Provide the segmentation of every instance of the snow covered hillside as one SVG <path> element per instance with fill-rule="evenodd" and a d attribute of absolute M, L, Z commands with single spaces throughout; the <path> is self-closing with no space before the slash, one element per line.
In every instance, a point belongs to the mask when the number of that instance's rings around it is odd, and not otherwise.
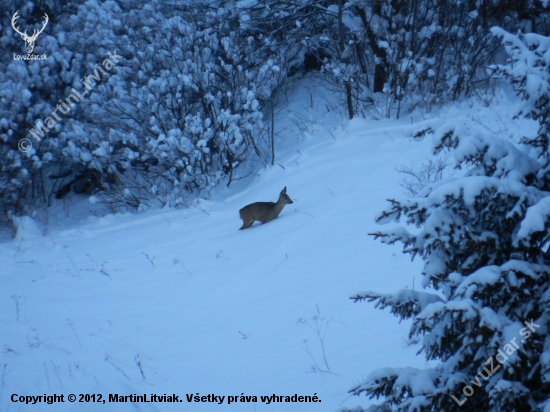
<path fill-rule="evenodd" d="M 415 142 L 403 132 L 411 125 L 411 117 L 398 120 L 355 119 L 341 127 L 330 115 L 323 116 L 323 99 L 315 99 L 316 107 L 305 109 L 306 99 L 297 92 L 288 98 L 293 104 L 280 113 L 279 134 L 287 133 L 286 144 L 278 153 L 277 165 L 229 188 L 217 188 L 210 200 L 201 200 L 187 210 L 164 209 L 138 214 L 110 215 L 63 229 L 51 229 L 45 236 L 30 219 L 22 219 L 16 239 L 0 244 L 1 275 L 0 312 L 2 351 L 0 358 L 0 411 L 249 411 L 333 411 L 339 408 L 370 404 L 366 398 L 350 397 L 347 391 L 375 368 L 397 366 L 425 367 L 424 358 L 414 356 L 419 347 L 406 347 L 407 325 L 368 304 L 353 304 L 349 297 L 362 289 L 389 292 L 420 285 L 421 261 L 412 262 L 396 248 L 374 242 L 368 234 L 378 229 L 373 218 L 389 197 L 404 196 L 395 167 L 421 162 L 430 156 L 430 141 Z M 504 135 L 514 132 L 505 109 L 460 105 L 440 112 L 440 116 L 473 122 Z M 284 185 L 294 203 L 286 206 L 277 220 L 240 232 L 239 208 L 256 201 L 275 201 Z M 109 395 L 179 395 L 180 403 L 109 403 Z M 13 393 L 19 396 L 63 394 L 66 402 L 52 406 L 42 402 L 32 405 L 11 402 Z M 264 403 L 261 395 L 317 396 L 322 403 Z M 102 394 L 105 404 L 68 403 L 68 394 Z M 226 396 L 224 404 L 187 402 L 186 394 Z M 300 111 L 308 127 L 299 134 L 287 113 Z M 227 402 L 228 396 L 241 396 L 257 396 L 257 402 Z"/>

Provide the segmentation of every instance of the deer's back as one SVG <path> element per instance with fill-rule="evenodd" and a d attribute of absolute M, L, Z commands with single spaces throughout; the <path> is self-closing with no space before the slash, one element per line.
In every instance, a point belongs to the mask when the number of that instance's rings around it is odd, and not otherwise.
<path fill-rule="evenodd" d="M 276 203 L 272 202 L 256 202 L 243 207 L 239 212 L 241 218 L 246 218 L 244 217 L 250 216 L 256 220 L 265 222 L 273 219 L 278 216 L 275 209 Z"/>

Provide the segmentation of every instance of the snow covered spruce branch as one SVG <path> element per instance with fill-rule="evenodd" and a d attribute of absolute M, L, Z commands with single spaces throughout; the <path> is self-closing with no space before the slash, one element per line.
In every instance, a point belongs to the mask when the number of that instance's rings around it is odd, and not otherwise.
<path fill-rule="evenodd" d="M 376 301 L 375 307 L 381 309 L 390 307 L 391 313 L 402 319 L 408 319 L 417 315 L 430 304 L 436 302 L 440 302 L 443 300 L 439 296 L 431 293 L 421 292 L 408 289 L 403 289 L 395 294 L 383 294 L 370 291 L 358 293 L 350 298 L 356 302 L 366 300 L 370 302 Z"/>

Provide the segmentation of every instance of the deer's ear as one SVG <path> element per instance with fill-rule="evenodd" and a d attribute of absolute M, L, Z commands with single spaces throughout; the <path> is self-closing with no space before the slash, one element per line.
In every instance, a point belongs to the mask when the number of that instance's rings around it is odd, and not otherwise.
<path fill-rule="evenodd" d="M 286 194 L 286 185 L 283 190 L 282 190 L 280 194 L 282 194 L 280 195 Z"/>

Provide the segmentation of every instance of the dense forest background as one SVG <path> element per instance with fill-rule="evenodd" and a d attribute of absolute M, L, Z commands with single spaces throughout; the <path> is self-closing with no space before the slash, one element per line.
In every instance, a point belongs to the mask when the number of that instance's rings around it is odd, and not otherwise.
<path fill-rule="evenodd" d="M 144 3 L 129 0 L 60 2 L 46 0 L 34 2 L 8 1 L 1 5 L 1 45 L 5 56 L 0 65 L 0 226 L 11 227 L 14 217 L 49 207 L 54 199 L 64 197 L 71 191 L 94 196 L 92 200 L 105 203 L 111 211 L 148 208 L 152 206 L 185 204 L 189 195 L 203 194 L 222 181 L 227 184 L 245 175 L 254 164 L 267 165 L 275 162 L 274 107 L 288 83 L 306 73 L 315 73 L 340 92 L 342 109 L 349 118 L 374 111 L 381 117 L 397 117 L 417 107 L 429 110 L 435 105 L 476 93 L 483 95 L 492 85 L 486 66 L 497 61 L 501 45 L 488 29 L 496 25 L 508 31 L 547 32 L 550 24 L 547 5 L 537 1 L 489 0 L 361 0 L 352 2 L 307 0 L 293 1 L 176 1 L 156 0 Z M 10 24 L 16 10 L 20 12 L 16 25 L 29 33 L 40 28 L 46 13 L 50 21 L 37 39 L 33 54 L 48 56 L 45 61 L 16 60 L 11 55 L 25 54 L 25 44 Z M 32 146 L 26 153 L 17 149 L 22 139 L 29 139 Z M 121 57 L 105 68 L 110 53 Z"/>

